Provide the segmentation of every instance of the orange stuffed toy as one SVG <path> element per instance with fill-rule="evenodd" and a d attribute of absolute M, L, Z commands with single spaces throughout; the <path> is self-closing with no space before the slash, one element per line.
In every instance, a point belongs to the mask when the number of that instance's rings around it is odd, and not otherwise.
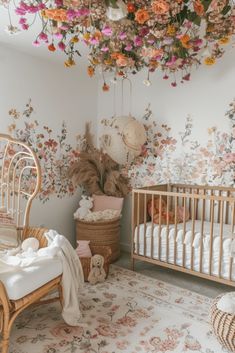
<path fill-rule="evenodd" d="M 159 224 L 161 218 L 161 224 L 167 224 L 167 223 L 171 224 L 175 223 L 175 211 L 168 210 L 168 213 L 167 210 L 167 205 L 166 201 L 162 198 L 161 197 L 161 202 L 159 197 L 155 197 L 152 205 L 152 200 L 149 200 L 148 205 L 147 203 L 147 208 L 149 216 L 152 218 L 152 214 L 153 216 L 153 221 L 155 224 Z M 176 222 L 181 224 L 184 220 L 184 208 L 180 206 L 177 207 L 176 218 Z M 186 222 L 189 218 L 189 214 L 187 210 L 186 209 L 185 216 L 185 220 Z M 161 216 L 160 213 L 160 207 L 161 209 Z M 152 208 L 153 206 L 153 210 L 152 212 Z"/>

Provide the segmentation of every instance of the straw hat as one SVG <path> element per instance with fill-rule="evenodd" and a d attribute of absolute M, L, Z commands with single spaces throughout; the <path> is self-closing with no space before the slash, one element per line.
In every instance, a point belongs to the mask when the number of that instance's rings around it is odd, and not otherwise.
<path fill-rule="evenodd" d="M 102 146 L 110 156 L 113 160 L 120 164 L 131 163 L 135 157 L 136 157 L 141 153 L 141 149 L 143 145 L 146 141 L 146 134 L 144 126 L 134 118 L 130 116 L 121 116 L 112 120 L 108 133 L 102 136 L 101 141 Z"/>

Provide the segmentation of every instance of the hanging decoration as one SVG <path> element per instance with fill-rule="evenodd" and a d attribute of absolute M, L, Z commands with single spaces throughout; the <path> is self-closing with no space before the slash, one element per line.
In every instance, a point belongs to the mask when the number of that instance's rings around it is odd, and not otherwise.
<path fill-rule="evenodd" d="M 147 69 L 147 76 L 152 72 L 160 69 L 163 73 L 163 79 L 173 78 L 170 83 L 174 88 L 177 84 L 176 77 L 182 82 L 190 80 L 191 69 L 201 64 L 212 65 L 224 54 L 224 45 L 230 41 L 235 32 L 235 6 L 232 0 L 135 0 L 20 0 L 16 3 L 12 0 L 0 0 L 7 8 L 15 4 L 16 12 L 19 17 L 19 27 L 23 30 L 29 30 L 34 23 L 31 16 L 38 16 L 41 21 L 41 28 L 32 45 L 38 46 L 45 43 L 51 52 L 62 50 L 66 56 L 65 66 L 70 67 L 76 64 L 76 55 L 80 55 L 78 44 L 79 40 L 89 47 L 89 57 L 88 74 L 92 77 L 98 67 L 103 72 L 111 71 L 116 75 L 127 77 L 130 73 L 134 74 L 143 69 Z M 13 33 L 19 29 L 11 23 L 8 30 Z M 108 91 L 108 86 L 105 82 L 104 90 Z"/>

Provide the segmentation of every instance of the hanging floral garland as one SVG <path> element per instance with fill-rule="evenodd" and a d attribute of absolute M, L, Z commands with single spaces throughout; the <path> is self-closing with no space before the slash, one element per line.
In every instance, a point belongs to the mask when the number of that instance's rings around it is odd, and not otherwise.
<path fill-rule="evenodd" d="M 144 84 L 149 85 L 149 73 L 162 69 L 164 80 L 172 76 L 171 86 L 177 86 L 175 73 L 181 72 L 181 82 L 190 80 L 191 68 L 199 66 L 202 62 L 208 65 L 212 65 L 224 54 L 224 45 L 228 43 L 235 32 L 235 8 L 233 1 L 227 0 L 139 0 L 133 1 L 123 0 L 21 0 L 16 8 L 16 12 L 19 16 L 19 24 L 22 30 L 30 29 L 29 15 L 40 16 L 42 27 L 33 44 L 38 47 L 41 43 L 45 43 L 50 51 L 62 50 L 67 56 L 65 66 L 70 67 L 75 65 L 76 56 L 80 55 L 77 44 L 80 40 L 89 47 L 89 59 L 88 74 L 92 77 L 98 67 L 103 72 L 110 71 L 119 76 L 126 76 L 130 73 L 134 74 L 143 69 L 147 69 L 148 77 Z M 16 28 L 10 24 L 9 30 L 13 33 Z M 108 90 L 109 86 L 105 83 L 103 87 L 104 91 Z M 11 5 L 4 0 L 5 7 Z"/>

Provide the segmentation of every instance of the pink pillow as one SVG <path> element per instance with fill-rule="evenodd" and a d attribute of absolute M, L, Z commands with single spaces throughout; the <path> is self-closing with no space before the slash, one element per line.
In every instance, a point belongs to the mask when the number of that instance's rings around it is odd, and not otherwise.
<path fill-rule="evenodd" d="M 92 255 L 89 245 L 90 241 L 84 240 L 79 240 L 77 241 L 78 247 L 77 245 L 76 251 L 79 257 L 91 257 Z"/>
<path fill-rule="evenodd" d="M 123 204 L 123 198 L 116 197 L 103 195 L 92 195 L 93 201 L 93 207 L 92 211 L 94 212 L 99 211 L 103 211 L 107 209 L 112 209 L 117 210 L 121 212 Z"/>

